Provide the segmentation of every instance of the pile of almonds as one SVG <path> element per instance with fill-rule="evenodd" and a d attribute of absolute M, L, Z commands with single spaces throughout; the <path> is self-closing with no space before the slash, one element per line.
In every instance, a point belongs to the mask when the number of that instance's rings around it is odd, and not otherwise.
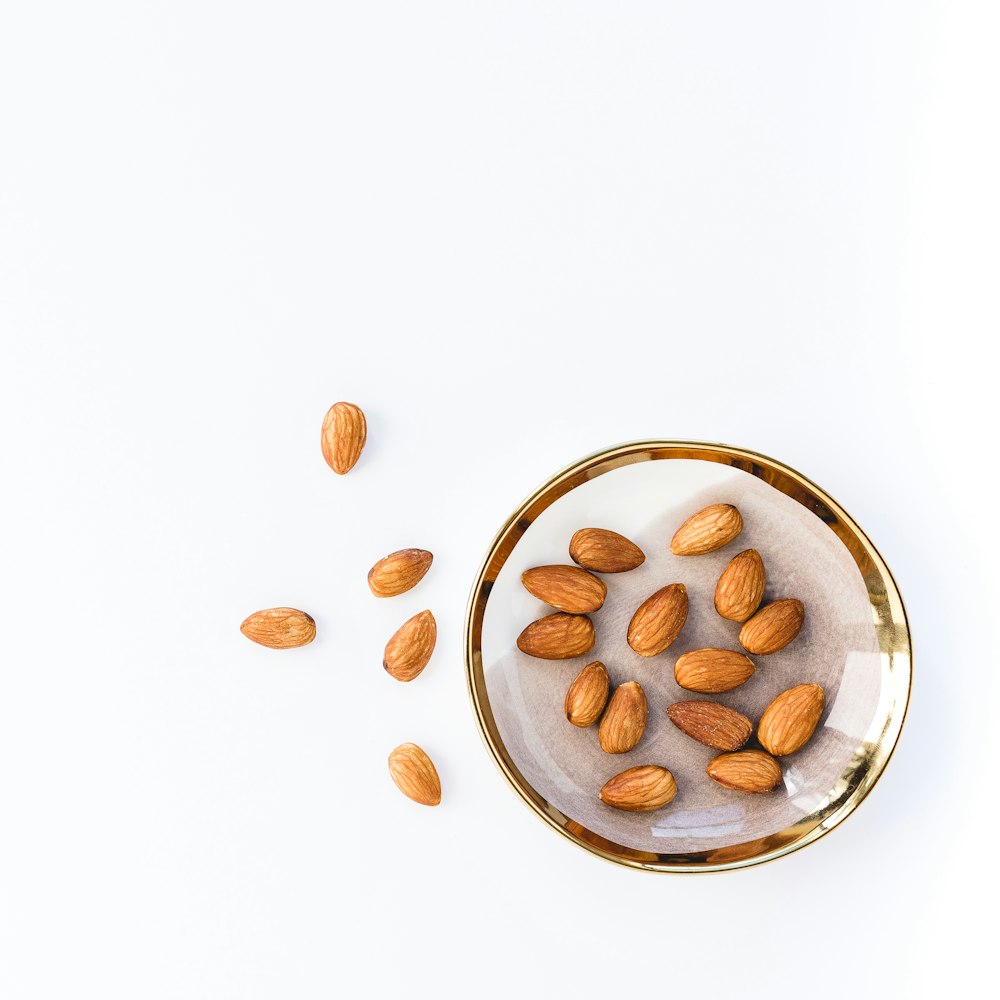
<path fill-rule="evenodd" d="M 437 627 L 433 612 L 424 610 L 407 621 L 396 631 L 385 646 L 383 666 L 390 676 L 401 682 L 409 682 L 419 676 L 429 662 L 436 644 Z M 353 403 L 339 402 L 331 407 L 324 418 L 321 434 L 321 447 L 324 458 L 333 471 L 341 475 L 347 474 L 359 460 L 367 438 L 367 424 L 363 411 Z M 296 648 L 312 642 L 316 634 L 315 620 L 305 612 L 290 608 L 273 608 L 255 612 L 241 624 L 241 632 L 256 643 L 276 649 Z M 437 772 L 429 756 L 415 743 L 403 743 L 389 755 L 389 772 L 398 788 L 412 800 L 425 805 L 438 805 L 441 800 L 441 786 Z M 368 574 L 368 586 L 374 596 L 381 598 L 395 597 L 413 589 L 430 569 L 433 557 L 429 551 L 411 548 L 394 552 L 376 562 Z"/>
<path fill-rule="evenodd" d="M 824 709 L 824 692 L 820 684 L 801 683 L 782 692 L 767 707 L 756 724 L 756 746 L 749 746 L 755 726 L 747 715 L 711 700 L 682 700 L 666 707 L 666 716 L 683 733 L 720 753 L 707 766 L 707 775 L 724 788 L 747 793 L 769 793 L 783 780 L 778 759 L 799 751 L 812 736 Z M 597 575 L 632 571 L 645 561 L 645 553 L 628 538 L 607 529 L 583 528 L 573 535 L 568 550 L 575 565 L 549 565 L 526 570 L 521 580 L 530 594 L 557 610 L 525 627 L 516 644 L 527 655 L 552 661 L 586 655 L 596 643 L 595 627 L 588 615 L 603 607 L 608 587 Z M 791 644 L 802 628 L 805 610 L 801 600 L 785 597 L 762 606 L 766 577 L 763 559 L 756 549 L 746 549 L 732 558 L 719 577 L 714 596 L 715 610 L 723 618 L 742 625 L 737 638 L 742 649 L 699 648 L 682 654 L 673 665 L 677 686 L 699 694 L 715 695 L 737 689 L 753 676 L 757 667 L 748 655 L 767 656 Z M 597 740 L 607 754 L 626 754 L 638 746 L 648 725 L 649 705 L 641 685 L 633 679 L 613 688 L 606 665 L 596 660 L 583 668 L 566 692 L 564 707 L 568 722 L 583 729 L 598 724 Z M 680 636 L 688 618 L 688 595 L 683 582 L 662 587 L 642 602 L 631 618 L 625 639 L 638 655 L 653 658 L 664 653 Z M 621 810 L 641 812 L 662 808 L 674 799 L 678 788 L 671 772 L 660 764 L 646 763 L 623 771 L 606 782 L 598 794 L 604 804 Z M 675 556 L 695 557 L 717 552 L 743 531 L 743 517 L 734 505 L 716 502 L 695 513 L 678 528 L 669 545 Z"/>

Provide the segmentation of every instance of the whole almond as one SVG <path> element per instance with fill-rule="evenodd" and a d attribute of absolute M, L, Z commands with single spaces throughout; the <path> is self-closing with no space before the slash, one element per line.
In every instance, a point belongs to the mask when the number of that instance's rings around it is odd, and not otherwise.
<path fill-rule="evenodd" d="M 430 610 L 425 610 L 406 621 L 392 636 L 385 647 L 383 662 L 384 669 L 394 678 L 403 682 L 413 681 L 424 669 L 432 656 L 435 647 L 437 634 L 436 621 Z"/>
<path fill-rule="evenodd" d="M 720 577 L 715 590 L 715 606 L 719 615 L 731 621 L 744 622 L 758 609 L 763 596 L 766 580 L 764 565 L 759 552 L 754 549 L 747 549 L 733 557 Z"/>
<path fill-rule="evenodd" d="M 771 654 L 783 648 L 795 639 L 802 627 L 804 619 L 804 604 L 796 599 L 781 599 L 764 606 L 748 621 L 743 625 L 739 635 L 739 641 L 748 652 L 758 655 Z"/>
<path fill-rule="evenodd" d="M 706 554 L 720 549 L 739 535 L 743 527 L 743 520 L 737 508 L 729 504 L 717 503 L 705 507 L 688 518 L 675 533 L 670 544 L 671 551 L 674 555 L 685 556 Z"/>
<path fill-rule="evenodd" d="M 805 745 L 813 734 L 823 711 L 825 700 L 823 688 L 816 684 L 801 684 L 786 690 L 777 696 L 763 712 L 758 727 L 758 738 L 762 746 L 776 757 L 794 753 Z"/>
<path fill-rule="evenodd" d="M 627 770 L 610 779 L 600 790 L 599 797 L 605 804 L 621 810 L 633 812 L 645 812 L 662 808 L 675 798 L 677 788 L 675 780 L 670 771 L 655 765 L 641 765 Z"/>
<path fill-rule="evenodd" d="M 316 633 L 316 627 L 314 619 L 306 613 L 292 608 L 282 607 L 258 611 L 245 618 L 240 627 L 242 633 L 256 643 L 273 648 L 295 648 L 312 642 Z"/>
<path fill-rule="evenodd" d="M 598 720 L 607 703 L 610 683 L 608 673 L 604 664 L 599 661 L 594 661 L 583 668 L 571 684 L 567 692 L 564 705 L 566 717 L 572 724 L 581 728 L 587 728 Z"/>
<path fill-rule="evenodd" d="M 410 590 L 423 578 L 429 569 L 433 560 L 433 555 L 428 551 L 415 548 L 409 548 L 394 552 L 378 561 L 368 572 L 368 585 L 374 596 L 382 598 L 397 596 Z"/>
<path fill-rule="evenodd" d="M 585 616 L 557 612 L 529 624 L 517 639 L 517 647 L 526 654 L 545 659 L 567 659 L 585 654 L 593 648 L 595 640 L 595 631 L 592 622 Z"/>
<path fill-rule="evenodd" d="M 404 743 L 393 750 L 387 759 L 391 777 L 401 792 L 415 802 L 429 806 L 437 806 L 441 800 L 441 786 L 439 777 L 433 762 L 423 749 L 412 743 Z"/>
<path fill-rule="evenodd" d="M 365 445 L 367 432 L 366 421 L 363 411 L 354 404 L 346 402 L 337 402 L 326 412 L 321 431 L 321 445 L 324 458 L 332 470 L 342 475 L 350 471 L 358 461 Z"/>
<path fill-rule="evenodd" d="M 532 568 L 522 573 L 522 585 L 535 597 L 561 611 L 576 614 L 585 614 L 599 610 L 603 605 L 607 592 L 607 587 L 601 580 L 577 566 L 551 565 Z"/>
<path fill-rule="evenodd" d="M 628 627 L 627 640 L 631 648 L 641 656 L 650 657 L 660 654 L 676 640 L 686 622 L 688 611 L 688 599 L 685 585 L 676 583 L 662 588 L 646 599 L 635 612 Z"/>
<path fill-rule="evenodd" d="M 680 687 L 700 693 L 715 694 L 731 690 L 746 682 L 755 672 L 754 664 L 747 656 L 736 651 L 714 648 L 692 650 L 679 657 L 674 667 L 675 679 Z"/>
<path fill-rule="evenodd" d="M 753 729 L 752 721 L 740 712 L 715 702 L 690 700 L 674 703 L 667 708 L 666 712 L 671 721 L 684 733 L 706 746 L 723 751 L 736 751 L 748 741 Z"/>
<path fill-rule="evenodd" d="M 569 553 L 574 562 L 588 570 L 604 573 L 616 573 L 629 571 L 636 568 L 644 562 L 645 558 L 643 551 L 626 537 L 613 531 L 596 528 L 584 528 L 575 532 L 570 541 Z"/>
<path fill-rule="evenodd" d="M 745 750 L 721 755 L 712 760 L 707 767 L 707 774 L 718 783 L 729 789 L 751 793 L 765 793 L 770 791 L 781 782 L 782 776 L 780 765 L 773 757 L 761 751 L 753 750 Z"/>
<path fill-rule="evenodd" d="M 637 745 L 643 734 L 648 716 L 648 703 L 642 687 L 636 681 L 629 681 L 617 687 L 612 695 L 599 726 L 598 737 L 601 748 L 607 753 L 618 754 L 630 751 Z"/>

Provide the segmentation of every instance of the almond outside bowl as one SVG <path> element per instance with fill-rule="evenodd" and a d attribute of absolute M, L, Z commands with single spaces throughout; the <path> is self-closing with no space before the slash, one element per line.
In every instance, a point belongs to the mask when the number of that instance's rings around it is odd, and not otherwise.
<path fill-rule="evenodd" d="M 679 873 L 725 871 L 774 860 L 814 842 L 842 822 L 871 791 L 887 765 L 902 730 L 911 684 L 910 636 L 902 600 L 888 568 L 865 533 L 830 496 L 799 473 L 777 461 L 744 449 L 711 443 L 650 440 L 619 445 L 584 458 L 551 477 L 511 514 L 492 542 L 473 585 L 466 617 L 465 660 L 472 706 L 486 747 L 509 784 L 541 820 L 586 851 L 612 862 L 646 871 Z M 806 622 L 799 637 L 782 651 L 754 658 L 758 671 L 742 688 L 710 698 L 745 713 L 756 723 L 764 706 L 780 691 L 802 682 L 821 683 L 827 694 L 826 708 L 811 742 L 795 754 L 782 758 L 783 782 L 774 792 L 754 796 L 721 788 L 704 771 L 714 754 L 672 726 L 664 711 L 672 702 L 698 697 L 677 687 L 672 669 L 678 655 L 708 645 L 738 649 L 739 626 L 716 615 L 712 599 L 715 581 L 733 554 L 750 547 L 760 550 L 769 577 L 764 601 L 799 596 L 806 604 Z M 599 641 L 589 654 L 566 661 L 535 660 L 516 650 L 515 639 L 525 625 L 551 611 L 521 587 L 520 573 L 534 565 L 571 562 L 566 549 L 574 529 L 608 527 L 639 543 L 647 562 L 628 573 L 602 575 L 609 592 L 604 608 L 592 615 Z M 638 679 L 649 698 L 649 724 L 637 748 L 618 756 L 602 753 L 595 730 L 570 726 L 561 710 L 566 688 L 580 670 L 595 659 L 605 662 L 614 685 Z M 670 582 L 684 582 L 690 595 L 690 618 L 676 643 L 657 657 L 639 658 L 624 642 L 627 619 L 643 597 Z M 647 813 L 623 813 L 601 804 L 596 793 L 611 776 L 642 763 L 670 768 L 678 783 L 678 797 L 665 808 Z M 687 515 L 712 502 L 734 503 L 744 516 L 744 533 L 718 552 L 677 558 L 668 551 L 671 534 Z"/>

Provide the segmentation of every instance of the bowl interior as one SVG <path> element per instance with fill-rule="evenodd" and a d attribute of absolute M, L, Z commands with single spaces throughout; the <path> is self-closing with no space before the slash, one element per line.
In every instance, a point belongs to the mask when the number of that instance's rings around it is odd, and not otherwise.
<path fill-rule="evenodd" d="M 878 777 L 899 732 L 909 687 L 908 641 L 902 606 L 889 574 L 868 540 L 832 500 L 793 471 L 757 455 L 718 446 L 660 442 L 624 446 L 587 459 L 564 471 L 525 502 L 500 532 L 487 557 L 470 601 L 467 641 L 470 688 L 486 743 L 517 792 L 550 824 L 582 846 L 609 859 L 654 870 L 685 871 L 729 868 L 768 860 L 818 837 L 852 810 Z M 664 714 L 669 703 L 696 698 L 726 704 L 757 720 L 770 699 L 786 688 L 804 682 L 821 683 L 827 696 L 824 714 L 812 740 L 799 753 L 783 759 L 783 783 L 769 795 L 750 795 L 724 789 L 706 776 L 705 768 L 715 753 L 679 731 Z M 607 527 L 634 539 L 646 552 L 646 563 L 630 573 L 603 575 L 609 591 L 603 608 L 592 615 L 598 638 L 593 651 L 574 660 L 544 661 L 520 653 L 515 642 L 524 625 L 552 611 L 525 591 L 519 577 L 530 566 L 568 562 L 568 540 L 579 527 Z M 750 546 L 762 552 L 768 578 L 765 600 L 796 596 L 806 603 L 806 622 L 798 638 L 784 650 L 754 659 L 758 670 L 744 686 L 722 695 L 697 695 L 677 687 L 672 669 L 679 654 L 707 646 L 738 649 L 739 624 L 721 619 L 712 604 L 716 580 L 732 556 Z M 649 721 L 639 746 L 624 755 L 607 755 L 598 746 L 596 726 L 583 730 L 568 724 L 562 711 L 566 688 L 584 665 L 596 659 L 606 663 L 613 684 L 637 679 L 649 700 Z M 690 615 L 679 639 L 662 655 L 647 659 L 632 652 L 624 638 L 632 613 L 649 594 L 672 581 L 686 584 Z M 612 775 L 640 763 L 668 766 L 678 782 L 678 795 L 668 807 L 651 813 L 624 813 L 601 804 L 597 792 Z M 736 503 L 744 516 L 744 533 L 720 551 L 699 557 L 674 557 L 667 546 L 675 529 L 691 513 L 712 502 Z"/>

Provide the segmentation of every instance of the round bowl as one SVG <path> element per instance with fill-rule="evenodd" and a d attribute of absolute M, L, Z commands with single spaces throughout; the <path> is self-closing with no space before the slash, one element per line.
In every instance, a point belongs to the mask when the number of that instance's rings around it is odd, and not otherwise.
<path fill-rule="evenodd" d="M 471 699 L 484 742 L 509 784 L 541 819 L 573 843 L 606 860 L 642 870 L 675 873 L 730 870 L 773 860 L 814 842 L 844 820 L 873 788 L 892 754 L 904 721 L 911 681 L 910 640 L 903 603 L 888 568 L 865 533 L 828 494 L 787 465 L 745 449 L 710 443 L 654 440 L 618 445 L 580 460 L 553 476 L 513 511 L 492 542 L 471 591 L 465 630 L 466 667 Z M 718 786 L 704 772 L 717 751 L 697 743 L 670 723 L 664 709 L 674 702 L 693 698 L 716 701 L 745 713 L 755 722 L 777 692 L 806 681 L 821 684 L 827 694 L 824 712 L 812 738 L 803 750 L 782 759 L 783 782 L 768 795 L 750 795 Z M 609 591 L 604 606 L 592 615 L 598 639 L 593 651 L 573 659 L 550 661 L 524 655 L 515 641 L 528 622 L 553 612 L 521 587 L 521 572 L 535 565 L 570 564 L 567 545 L 574 530 L 585 527 L 611 528 L 639 543 L 647 560 L 632 572 L 601 575 Z M 764 601 L 797 596 L 806 604 L 805 625 L 794 643 L 768 656 L 755 657 L 757 672 L 741 688 L 719 695 L 694 695 L 677 687 L 672 667 L 680 654 L 699 647 L 739 648 L 739 624 L 721 619 L 712 605 L 715 581 L 733 555 L 749 546 L 761 552 L 768 575 Z M 649 720 L 640 745 L 626 754 L 604 754 L 595 731 L 569 725 L 562 708 L 567 686 L 584 666 L 597 658 L 606 664 L 613 684 L 639 680 L 649 700 Z M 625 639 L 628 618 L 643 599 L 671 581 L 686 584 L 690 614 L 679 640 L 658 657 L 639 657 Z M 670 768 L 679 788 L 675 801 L 655 812 L 620 812 L 597 798 L 601 785 L 618 772 L 645 763 Z M 720 550 L 701 556 L 675 556 L 668 547 L 673 532 L 688 515 L 712 502 L 734 503 L 744 516 L 744 533 Z"/>

